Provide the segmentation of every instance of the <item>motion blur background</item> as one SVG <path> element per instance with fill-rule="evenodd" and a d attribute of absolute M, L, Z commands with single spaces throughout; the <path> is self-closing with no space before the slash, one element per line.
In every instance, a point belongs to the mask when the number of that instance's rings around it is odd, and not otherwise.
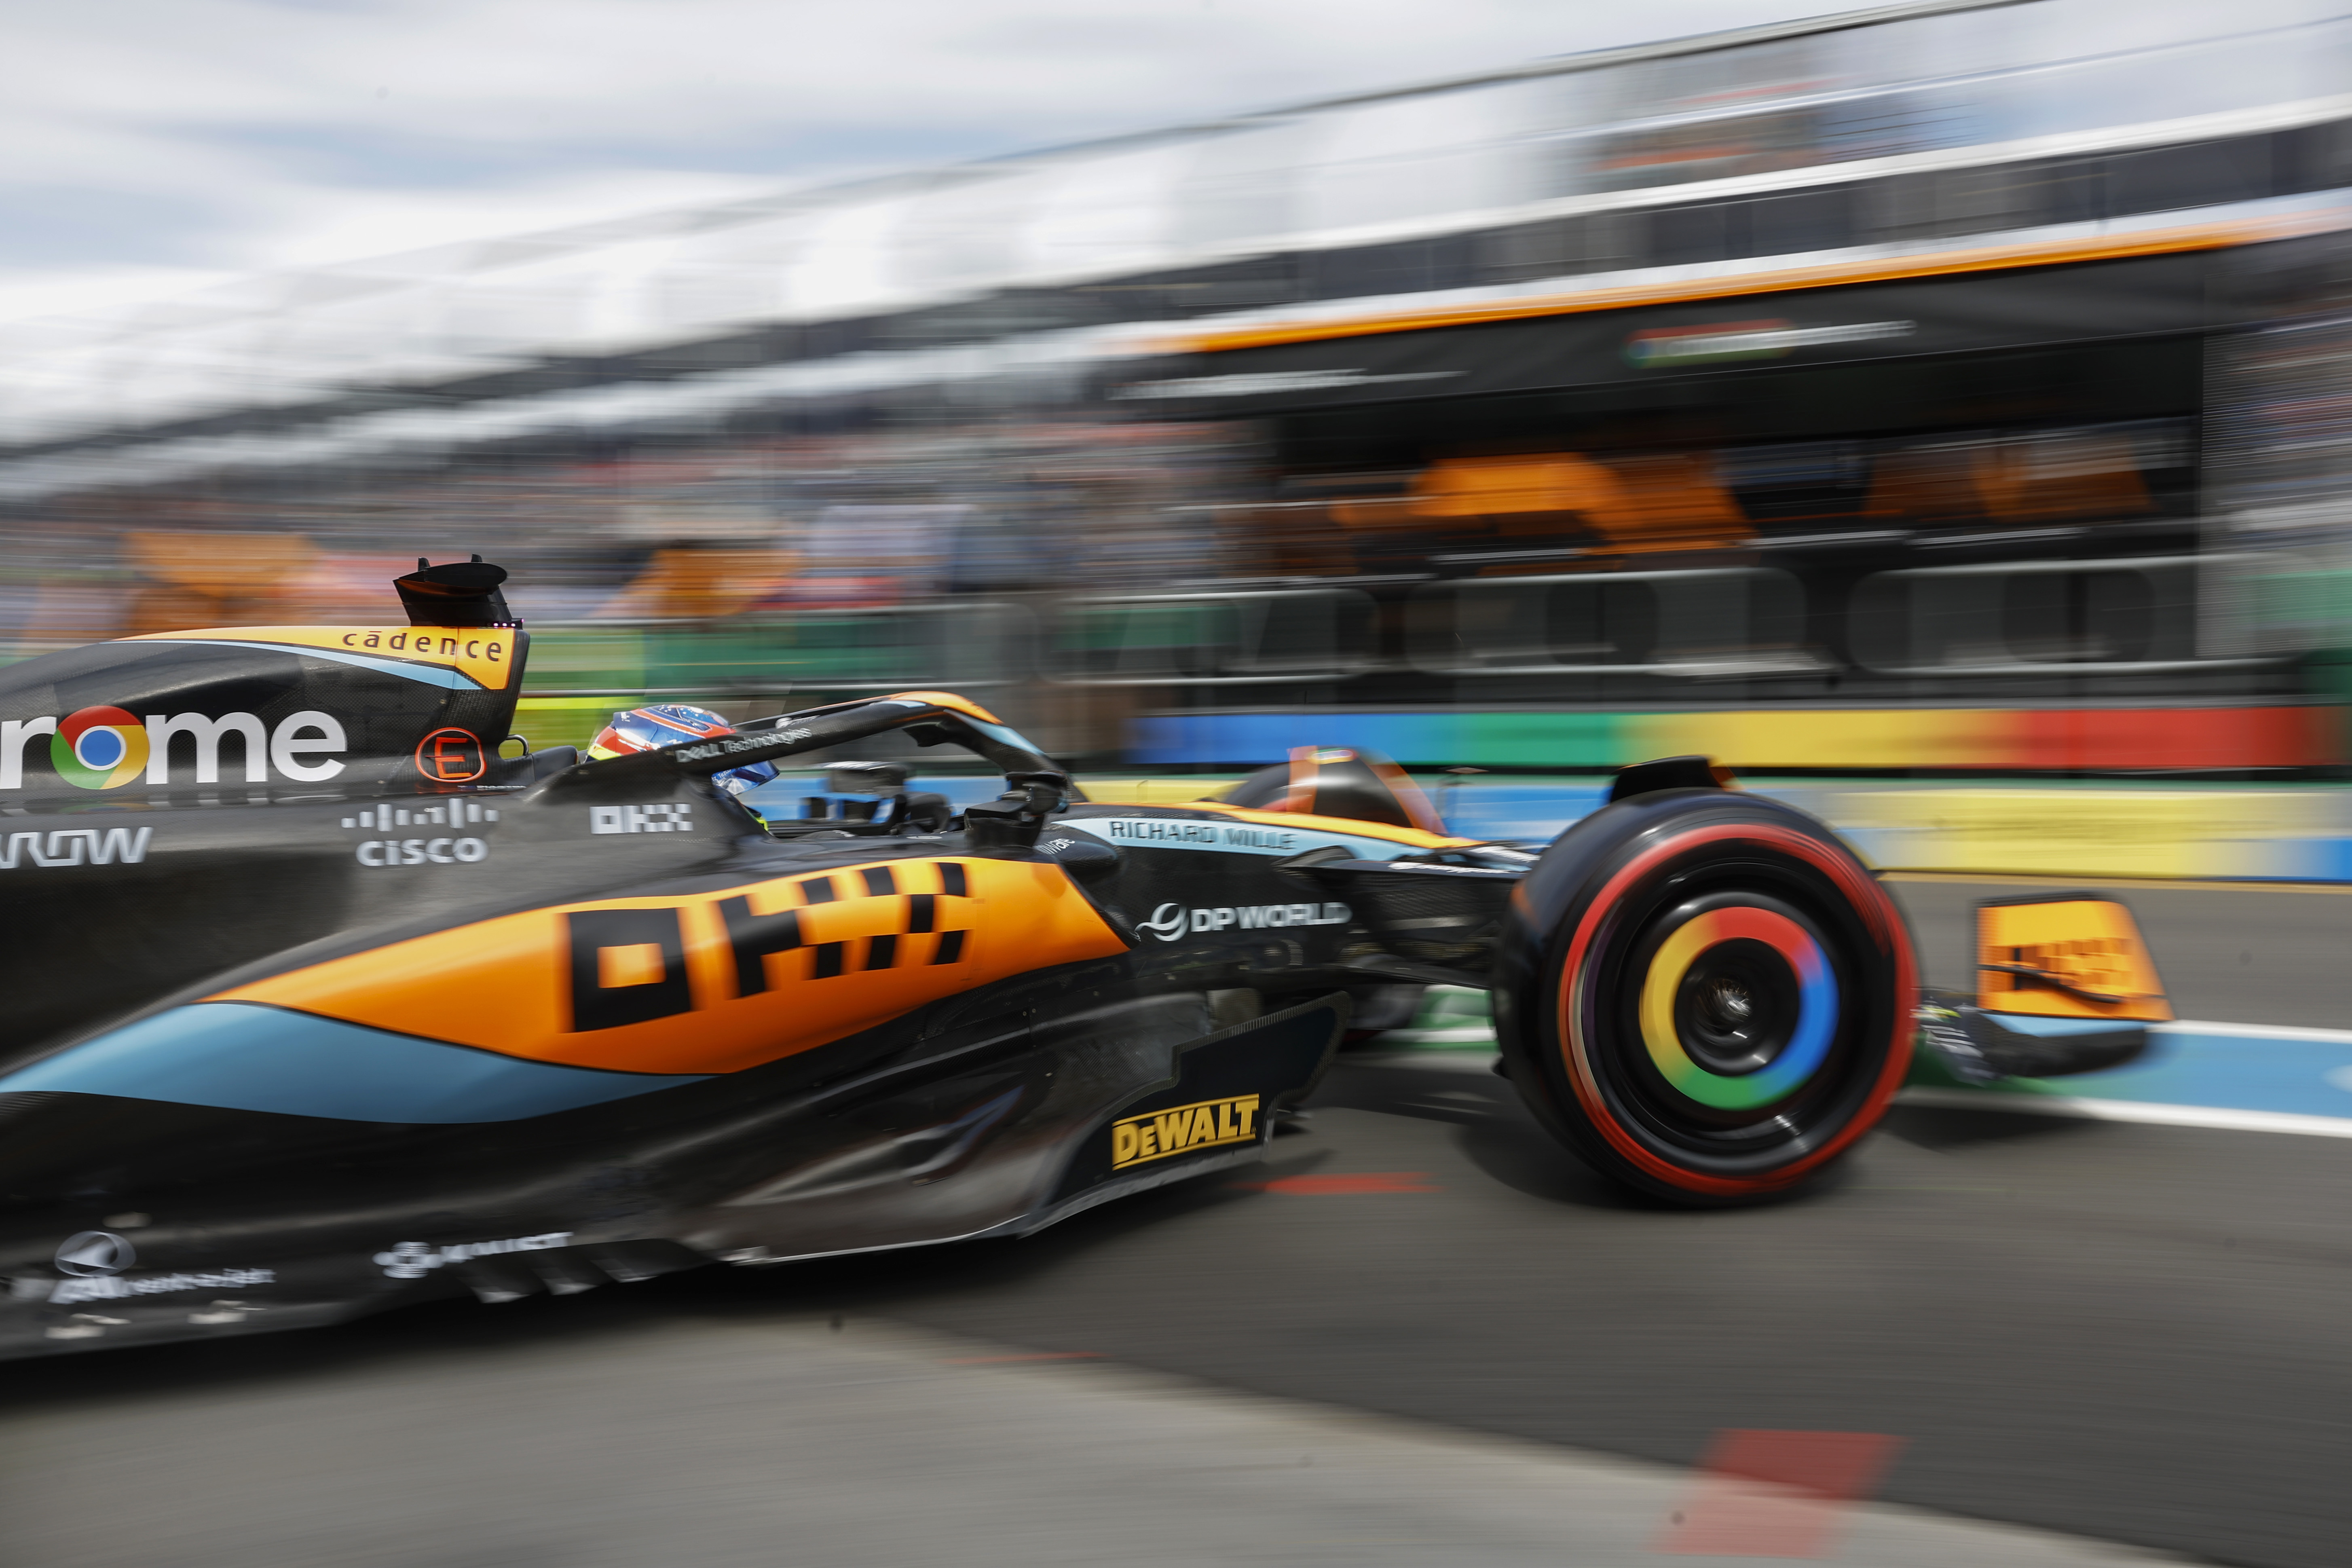
<path fill-rule="evenodd" d="M 0 660 L 117 635 L 216 625 L 384 621 L 416 556 L 499 561 L 533 642 L 520 727 L 536 746 L 583 742 L 617 706 L 693 700 L 739 717 L 910 687 L 969 692 L 1076 764 L 1097 799 L 1183 800 L 1306 743 L 1371 746 L 1419 771 L 1459 831 L 1541 840 L 1597 803 L 1609 768 L 1702 751 L 1829 820 L 1890 875 L 1934 984 L 1969 985 L 1973 901 L 2108 877 L 2138 914 L 2182 1016 L 2126 1069 L 1906 1101 L 1818 1200 L 1715 1215 L 1631 1208 L 1545 1139 L 1493 1073 L 1484 993 L 1432 987 L 1411 1023 L 1342 1058 L 1264 1183 L 1167 1188 L 1013 1243 L 676 1277 L 590 1298 L 404 1313 L 336 1331 L 16 1365 L 0 1399 L 0 1558 L 53 1565 L 1004 1562 L 1622 1563 L 1670 1550 L 1712 1434 L 1864 1442 L 1901 1504 L 2272 1568 L 2334 1568 L 2351 1532 L 2343 1202 L 2352 1079 L 2342 981 L 2352 899 L 2352 14 L 2342 0 L 2016 0 L 1808 16 L 1809 0 L 1464 0 L 796 5 L 743 0 L 90 0 L 9 16 L 0 110 Z M 2118 1563 L 2106 1548 L 1882 1511 L 1853 1524 L 1853 1562 Z"/>
<path fill-rule="evenodd" d="M 1249 766 L 1301 742 L 1372 745 L 1412 765 L 1571 773 L 1685 750 L 1752 769 L 1928 777 L 1958 772 L 2322 779 L 2349 761 L 2340 704 L 2352 685 L 2352 21 L 2330 0 L 2166 6 L 2110 0 L 1903 6 L 1566 56 L 1033 152 L 894 170 L 868 135 L 861 178 L 759 190 L 737 169 L 726 198 L 230 279 L 158 300 L 19 289 L 8 298 L 71 307 L 0 325 L 0 651 L 12 658 L 107 635 L 227 623 L 380 620 L 389 575 L 417 555 L 478 551 L 509 566 L 535 643 L 523 727 L 537 744 L 579 739 L 598 714 L 640 692 L 767 711 L 877 689 L 947 684 L 994 701 L 1084 768 L 1179 774 Z M 1542 29 L 1475 7 L 1432 60 L 1527 41 Z M 1274 41 L 1197 100 L 1303 76 Z M 2328 812 L 2262 831 L 2339 837 Z M 2331 875 L 2339 845 L 2288 869 Z M 1078 23 L 1028 16 L 1042 39 Z"/>

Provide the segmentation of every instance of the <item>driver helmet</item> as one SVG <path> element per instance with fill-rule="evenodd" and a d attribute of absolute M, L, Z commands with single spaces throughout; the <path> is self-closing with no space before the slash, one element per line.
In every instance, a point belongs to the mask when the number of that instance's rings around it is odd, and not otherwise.
<path fill-rule="evenodd" d="M 663 703 L 616 712 L 586 749 L 589 758 L 602 760 L 681 743 L 736 733 L 735 728 L 717 713 L 695 705 Z M 773 763 L 760 762 L 716 773 L 712 780 L 731 795 L 739 796 L 778 777 Z"/>

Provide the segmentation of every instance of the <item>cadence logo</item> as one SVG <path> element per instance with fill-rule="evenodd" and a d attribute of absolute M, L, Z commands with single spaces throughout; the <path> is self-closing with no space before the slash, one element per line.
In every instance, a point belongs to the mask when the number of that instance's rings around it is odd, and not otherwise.
<path fill-rule="evenodd" d="M 269 727 L 255 713 L 148 715 L 142 719 L 118 707 L 95 705 L 63 716 L 0 721 L 0 789 L 24 788 L 26 752 L 37 738 L 47 737 L 49 763 L 59 779 L 88 791 L 115 789 L 142 778 L 149 784 L 170 784 L 174 753 L 193 767 L 192 783 L 219 783 L 226 742 L 236 741 L 245 783 L 266 783 L 274 776 L 301 783 L 320 783 L 342 772 L 345 764 L 330 754 L 347 749 L 346 731 L 335 716 L 318 710 L 296 711 Z"/>

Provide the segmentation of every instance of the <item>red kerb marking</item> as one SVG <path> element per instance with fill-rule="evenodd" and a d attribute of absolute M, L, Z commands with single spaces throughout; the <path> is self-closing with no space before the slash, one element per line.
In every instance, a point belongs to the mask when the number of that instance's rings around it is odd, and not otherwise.
<path fill-rule="evenodd" d="M 1425 1172 L 1391 1172 L 1318 1175 L 1295 1175 L 1261 1182 L 1235 1183 L 1234 1187 L 1296 1195 L 1338 1195 L 1341 1194 L 1435 1192 L 1444 1188 L 1427 1182 Z"/>
<path fill-rule="evenodd" d="M 943 1364 L 978 1364 L 1087 1359 L 1101 1359 L 1103 1352 L 1035 1352 L 950 1358 L 944 1358 Z"/>
<path fill-rule="evenodd" d="M 1902 1437 L 1872 1433 L 1728 1429 L 1719 1432 L 1702 1464 L 1692 1499 L 1654 1550 L 1664 1553 L 1819 1559 L 1829 1554 L 1837 1530 L 1853 1503 L 1870 1494 L 1903 1445 Z"/>

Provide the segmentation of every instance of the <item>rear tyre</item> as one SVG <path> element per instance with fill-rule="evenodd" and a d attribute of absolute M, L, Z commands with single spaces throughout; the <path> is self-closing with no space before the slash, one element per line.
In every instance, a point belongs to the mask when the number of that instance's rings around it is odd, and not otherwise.
<path fill-rule="evenodd" d="M 1610 805 L 1579 824 L 1543 854 L 1515 898 L 1497 956 L 1497 1028 L 1510 1078 L 1542 1121 L 1599 1170 L 1635 1188 L 1689 1205 L 1728 1205 L 1775 1198 L 1817 1175 L 1878 1121 L 1907 1070 L 1917 982 L 1909 936 L 1900 913 L 1869 871 L 1826 827 L 1800 812 L 1749 795 L 1695 789 L 1654 792 Z"/>

